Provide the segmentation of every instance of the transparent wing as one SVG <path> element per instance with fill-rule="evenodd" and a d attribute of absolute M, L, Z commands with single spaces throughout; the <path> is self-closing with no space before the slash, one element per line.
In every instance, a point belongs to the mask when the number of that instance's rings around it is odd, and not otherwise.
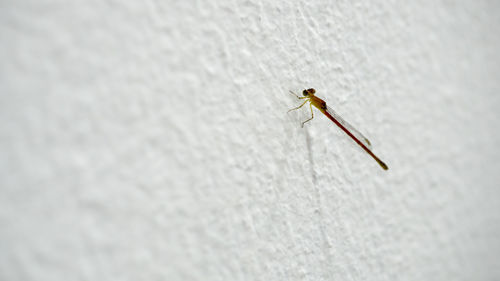
<path fill-rule="evenodd" d="M 371 144 L 369 140 L 362 134 L 346 121 L 332 109 L 331 108 L 327 106 L 327 107 L 326 111 L 341 124 L 348 130 L 357 138 L 369 149 L 371 150 Z"/>

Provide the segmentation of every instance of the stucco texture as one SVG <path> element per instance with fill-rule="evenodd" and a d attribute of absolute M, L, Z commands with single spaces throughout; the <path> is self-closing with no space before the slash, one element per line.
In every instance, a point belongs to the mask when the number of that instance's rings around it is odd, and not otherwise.
<path fill-rule="evenodd" d="M 128 1 L 2 0 L 0 6 L 0 280 L 491 280 L 500 280 L 500 94 L 500 5 L 498 1 L 280 1 Z M 372 141 L 374 152 L 390 166 L 386 172 L 318 110 L 314 119 L 301 128 L 300 123 L 309 117 L 309 107 L 286 113 L 300 102 L 287 92 L 313 87 L 321 98 Z"/>

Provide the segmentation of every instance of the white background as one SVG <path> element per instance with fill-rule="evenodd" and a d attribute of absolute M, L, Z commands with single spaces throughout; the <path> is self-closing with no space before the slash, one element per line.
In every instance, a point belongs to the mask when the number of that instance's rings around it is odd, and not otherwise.
<path fill-rule="evenodd" d="M 498 280 L 500 276 L 500 149 L 500 132 L 500 4 L 496 1 L 257 1 L 126 1 L 2 0 L 0 10 L 0 280 Z M 386 172 L 320 112 L 302 129 L 299 123 L 308 118 L 308 109 L 285 113 L 299 102 L 287 93 L 310 87 L 371 140 L 375 152 L 391 168 Z"/>

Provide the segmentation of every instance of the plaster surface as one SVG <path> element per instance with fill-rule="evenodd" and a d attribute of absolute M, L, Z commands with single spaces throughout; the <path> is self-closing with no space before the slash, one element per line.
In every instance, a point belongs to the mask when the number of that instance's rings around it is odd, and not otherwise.
<path fill-rule="evenodd" d="M 8 0 L 0 2 L 0 280 L 500 280 L 500 149 L 500 79 L 500 6 L 497 1 L 225 1 L 116 1 Z M 300 122 L 308 118 L 309 110 L 285 113 L 299 102 L 287 93 L 310 87 L 372 141 L 374 152 L 390 166 L 385 172 L 349 138 L 316 110 L 316 118 L 301 129 Z"/>

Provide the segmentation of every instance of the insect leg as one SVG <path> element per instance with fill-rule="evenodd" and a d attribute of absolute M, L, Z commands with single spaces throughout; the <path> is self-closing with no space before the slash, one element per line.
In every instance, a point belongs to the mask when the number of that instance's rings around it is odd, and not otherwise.
<path fill-rule="evenodd" d="M 309 97 L 301 97 L 296 94 L 290 90 L 289 92 L 299 99 L 305 99 Z"/>
<path fill-rule="evenodd" d="M 304 103 L 306 103 L 310 100 L 307 100 L 305 101 L 299 106 L 295 108 L 293 108 L 289 110 L 288 111 L 287 113 L 291 111 L 296 110 L 300 108 L 306 104 Z"/>
<path fill-rule="evenodd" d="M 312 103 L 310 103 L 311 114 L 311 118 L 310 118 L 307 120 L 303 122 L 302 123 L 302 127 L 303 127 L 305 123 L 313 119 L 314 117 L 312 106 Z"/>

